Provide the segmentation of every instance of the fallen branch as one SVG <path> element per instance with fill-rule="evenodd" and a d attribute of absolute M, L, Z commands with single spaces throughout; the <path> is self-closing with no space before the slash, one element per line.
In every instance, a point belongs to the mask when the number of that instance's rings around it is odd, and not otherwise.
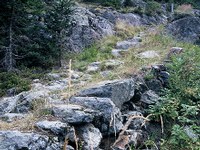
<path fill-rule="evenodd" d="M 137 116 L 133 115 L 135 116 L 130 116 L 128 120 L 125 124 L 123 128 L 122 129 L 122 130 L 119 134 L 118 138 L 117 139 L 113 145 L 114 146 L 119 142 L 121 142 L 119 141 L 124 139 L 122 138 L 125 132 L 128 128 L 132 121 L 132 120 L 137 119 L 143 119 L 144 121 L 144 123 L 140 126 L 144 126 L 145 125 L 147 121 L 151 121 L 149 119 L 149 117 L 153 115 L 154 114 L 151 114 L 146 117 L 142 116 Z"/>

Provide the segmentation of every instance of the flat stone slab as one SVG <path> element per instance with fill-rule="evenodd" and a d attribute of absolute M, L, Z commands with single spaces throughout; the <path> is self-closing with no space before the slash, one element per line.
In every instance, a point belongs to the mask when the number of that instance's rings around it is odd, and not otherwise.
<path fill-rule="evenodd" d="M 117 42 L 116 45 L 116 49 L 121 49 L 126 50 L 132 47 L 138 46 L 141 41 L 142 41 L 140 37 L 134 37 L 134 38 L 122 41 Z"/>
<path fill-rule="evenodd" d="M 120 57 L 124 54 L 128 52 L 128 50 L 118 49 L 113 49 L 111 52 L 111 54 L 115 57 Z"/>
<path fill-rule="evenodd" d="M 0 131 L 0 150 L 17 150 L 21 149 L 38 150 L 47 149 L 51 147 L 48 147 L 49 138 L 46 136 L 41 135 L 33 133 L 24 133 L 17 131 Z"/>
<path fill-rule="evenodd" d="M 153 58 L 159 57 L 159 54 L 155 51 L 151 50 L 153 51 L 147 51 L 140 53 L 137 55 L 138 57 L 143 59 L 148 58 L 148 59 Z"/>
<path fill-rule="evenodd" d="M 60 121 L 53 121 L 43 120 L 45 121 L 40 121 L 35 124 L 35 127 L 39 128 L 37 129 L 41 129 L 47 131 L 48 131 L 56 135 L 65 135 L 67 131 L 68 127 L 69 128 L 71 127 L 66 123 L 64 123 Z"/>
<path fill-rule="evenodd" d="M 111 99 L 116 106 L 116 107 L 121 108 L 124 103 L 128 101 L 134 96 L 135 88 L 136 88 L 135 81 L 132 79 L 127 79 L 123 80 L 117 80 L 110 82 L 105 82 L 100 85 L 98 85 L 94 87 L 80 91 L 81 92 L 77 93 L 77 96 L 82 97 L 96 97 L 107 98 L 111 98 Z"/>
<path fill-rule="evenodd" d="M 75 124 L 89 123 L 93 121 L 94 117 L 94 113 L 96 112 L 90 109 L 87 109 L 83 107 L 78 105 L 65 104 L 63 105 L 54 105 L 52 109 L 53 113 L 53 115 L 57 117 L 62 119 L 63 122 Z"/>

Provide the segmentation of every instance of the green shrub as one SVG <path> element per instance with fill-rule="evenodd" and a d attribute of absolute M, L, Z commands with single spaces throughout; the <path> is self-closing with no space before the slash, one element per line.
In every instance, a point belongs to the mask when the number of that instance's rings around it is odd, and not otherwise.
<path fill-rule="evenodd" d="M 160 13 L 162 11 L 161 6 L 161 4 L 157 2 L 153 1 L 147 1 L 147 3 L 145 13 L 148 15 L 153 15 L 157 13 Z"/>
<path fill-rule="evenodd" d="M 164 91 L 164 95 L 159 102 L 155 105 L 151 107 L 151 113 L 155 114 L 158 116 L 163 115 L 166 132 L 165 130 L 166 137 L 163 146 L 166 149 L 178 149 L 182 150 L 197 149 L 200 147 L 200 139 L 193 138 L 186 134 L 185 127 L 190 127 L 191 132 L 196 136 L 200 136 L 200 127 L 199 129 L 200 124 L 199 119 L 200 105 L 200 46 L 195 46 L 189 45 L 184 47 L 188 49 L 182 54 L 172 58 L 172 63 L 168 64 L 170 75 L 170 79 L 169 88 Z"/>
<path fill-rule="evenodd" d="M 30 81 L 27 79 L 22 78 L 20 75 L 14 73 L 10 73 L 2 72 L 4 73 L 0 73 L 0 96 L 1 96 L 5 95 L 8 89 L 15 88 L 16 90 L 16 94 L 20 92 L 29 90 L 30 88 Z"/>

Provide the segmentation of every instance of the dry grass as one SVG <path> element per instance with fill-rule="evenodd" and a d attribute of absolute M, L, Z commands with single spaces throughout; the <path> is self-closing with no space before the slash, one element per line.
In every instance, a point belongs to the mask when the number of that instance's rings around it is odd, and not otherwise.
<path fill-rule="evenodd" d="M 12 130 L 27 131 L 33 131 L 34 129 L 35 122 L 39 119 L 35 116 L 33 115 L 35 114 L 29 114 L 23 119 L 18 120 L 11 122 L 13 123 L 9 123 L 2 121 L 0 121 L 0 129 L 3 130 Z"/>
<path fill-rule="evenodd" d="M 139 27 L 139 26 L 137 27 L 129 24 L 121 20 L 118 20 L 116 23 L 115 29 L 116 31 L 117 36 L 124 38 L 127 38 L 132 37 L 136 35 L 140 32 L 144 30 L 144 27 Z"/>
<path fill-rule="evenodd" d="M 177 13 L 186 14 L 192 14 L 193 10 L 193 6 L 190 4 L 181 4 L 183 5 L 179 5 L 176 10 Z"/>

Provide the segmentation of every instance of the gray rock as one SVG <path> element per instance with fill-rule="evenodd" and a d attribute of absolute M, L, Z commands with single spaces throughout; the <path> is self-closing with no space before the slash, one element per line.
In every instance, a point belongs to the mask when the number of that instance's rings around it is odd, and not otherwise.
<path fill-rule="evenodd" d="M 162 81 L 160 81 L 157 79 L 152 79 L 148 81 L 146 81 L 146 83 L 147 87 L 151 90 L 155 91 L 157 95 L 158 94 L 159 94 L 163 88 L 163 86 L 161 82 Z"/>
<path fill-rule="evenodd" d="M 112 71 L 109 71 L 108 70 L 100 72 L 101 76 L 105 78 L 110 77 L 108 76 L 112 75 Z"/>
<path fill-rule="evenodd" d="M 91 88 L 81 91 L 78 94 L 77 92 L 77 96 L 84 97 L 104 97 L 111 98 L 111 99 L 116 106 L 116 107 L 121 108 L 122 104 L 128 101 L 134 96 L 135 88 L 135 81 L 132 79 L 124 79 L 126 80 L 121 80 L 109 82 L 106 84 L 104 83 L 101 85 Z"/>
<path fill-rule="evenodd" d="M 95 72 L 100 71 L 101 62 L 94 62 L 90 64 L 89 63 L 87 70 L 88 73 L 97 73 Z"/>
<path fill-rule="evenodd" d="M 144 120 L 140 118 L 136 118 L 138 119 L 133 119 L 130 124 L 129 127 L 129 129 L 136 130 L 142 129 L 142 125 L 144 122 Z M 143 116 L 142 113 L 135 111 L 130 111 L 124 115 L 128 116 L 127 117 L 127 119 L 131 116 Z"/>
<path fill-rule="evenodd" d="M 133 39 L 124 40 L 126 41 L 121 41 L 116 43 L 116 49 L 121 49 L 126 50 L 132 47 L 138 46 L 138 45 L 141 40 L 140 38 L 131 38 Z"/>
<path fill-rule="evenodd" d="M 60 121 L 53 121 L 43 120 L 45 121 L 40 121 L 35 124 L 35 126 L 39 129 L 46 131 L 48 131 L 56 135 L 65 135 L 69 129 L 71 127 L 66 123 L 64 123 Z"/>
<path fill-rule="evenodd" d="M 35 79 L 31 82 L 35 83 L 39 83 L 40 81 L 40 79 Z"/>
<path fill-rule="evenodd" d="M 163 15 L 159 14 L 152 16 L 142 15 L 131 13 L 122 13 L 108 9 L 103 9 L 99 10 L 90 10 L 97 15 L 98 15 L 106 19 L 112 23 L 115 24 L 118 22 L 123 22 L 130 25 L 135 26 L 150 25 L 155 24 L 159 24 L 166 23 L 167 21 L 167 17 Z"/>
<path fill-rule="evenodd" d="M 28 149 L 32 150 L 47 149 L 45 148 L 49 147 L 49 150 L 53 150 L 53 149 L 50 144 L 51 142 L 49 138 L 46 136 L 41 135 L 33 133 L 22 133 L 18 131 L 0 131 L 0 150 L 11 150 Z M 48 143 L 49 141 L 50 143 Z"/>
<path fill-rule="evenodd" d="M 98 150 L 98 148 L 101 142 L 102 136 L 100 131 L 91 124 L 85 124 L 87 125 L 83 125 L 76 128 L 76 132 L 77 136 L 79 139 L 79 140 L 83 141 L 83 145 L 82 145 L 84 150 L 90 150 L 88 149 Z"/>
<path fill-rule="evenodd" d="M 121 129 L 123 127 L 121 113 L 120 111 L 111 100 L 110 98 L 106 98 L 90 97 L 71 97 L 69 101 L 70 103 L 80 105 L 86 107 L 90 109 L 94 109 L 94 110 L 98 111 L 95 116 L 94 122 L 93 122 L 96 127 L 98 127 L 103 134 L 115 133 L 116 132 L 118 133 Z M 113 126 L 110 126 L 111 125 Z"/>
<path fill-rule="evenodd" d="M 77 73 L 73 73 L 71 77 L 73 79 L 79 79 L 80 77 L 81 76 Z"/>
<path fill-rule="evenodd" d="M 195 140 L 199 139 L 199 135 L 194 133 L 194 132 L 191 127 L 187 126 L 183 128 L 185 129 L 184 130 L 187 135 L 192 139 L 196 139 Z"/>
<path fill-rule="evenodd" d="M 50 96 L 49 95 L 49 90 L 45 89 L 40 89 L 42 90 L 32 90 L 27 92 L 23 92 L 18 95 L 19 96 L 17 100 L 17 102 L 15 106 L 12 111 L 14 113 L 26 113 L 33 109 L 34 102 L 38 101 L 36 100 L 40 101 L 46 97 Z"/>
<path fill-rule="evenodd" d="M 6 94 L 8 97 L 15 96 L 16 92 L 16 88 L 14 87 L 15 88 L 8 89 L 6 93 Z"/>
<path fill-rule="evenodd" d="M 195 43 L 199 43 L 200 27 L 200 18 L 198 17 L 191 16 L 187 16 L 187 17 L 182 18 L 174 21 L 169 24 L 168 24 L 166 28 L 169 33 L 175 37 L 176 37 L 177 40 L 181 40 L 187 42 Z"/>
<path fill-rule="evenodd" d="M 121 57 L 123 54 L 128 53 L 128 50 L 118 49 L 113 49 L 111 52 L 111 54 L 115 57 Z"/>
<path fill-rule="evenodd" d="M 53 111 L 54 116 L 55 116 L 62 119 L 62 121 L 67 123 L 76 124 L 89 123 L 93 121 L 94 117 L 94 115 L 95 111 L 90 110 L 92 109 L 87 109 L 81 106 L 77 105 L 65 104 L 67 105 L 54 105 L 52 109 Z"/>
<path fill-rule="evenodd" d="M 130 135 L 129 144 L 130 145 L 134 145 L 135 148 L 139 146 L 145 145 L 144 144 L 144 143 L 148 138 L 147 133 L 143 132 L 145 131 L 139 130 L 128 130 L 127 129 L 126 134 Z"/>
<path fill-rule="evenodd" d="M 153 58 L 159 57 L 159 55 L 156 51 L 150 50 L 151 51 L 146 51 L 138 54 L 139 58 L 145 59 L 146 58 L 150 58 L 148 59 Z"/>
<path fill-rule="evenodd" d="M 61 77 L 61 75 L 57 73 L 48 73 L 47 75 L 48 79 L 59 80 Z"/>
<path fill-rule="evenodd" d="M 8 122 L 11 122 L 25 118 L 26 115 L 17 113 L 7 113 L 5 114 L 1 116 L 0 115 L 0 120 Z"/>
<path fill-rule="evenodd" d="M 150 90 L 147 90 L 149 91 L 144 92 L 141 97 L 141 100 L 140 101 L 146 104 L 150 105 L 151 104 L 155 104 L 157 101 L 158 103 L 159 97 L 154 91 Z"/>
<path fill-rule="evenodd" d="M 67 85 L 59 82 L 53 82 L 49 84 L 50 85 L 45 86 L 45 90 L 46 89 L 52 92 L 55 91 L 59 91 L 60 89 L 60 91 L 66 88 Z"/>
<path fill-rule="evenodd" d="M 92 80 L 92 75 L 88 74 L 84 74 L 81 79 L 83 81 L 87 81 Z"/>
<path fill-rule="evenodd" d="M 179 54 L 183 52 L 183 48 L 179 47 L 172 47 L 167 55 L 167 59 L 169 59 L 174 55 Z"/>
<path fill-rule="evenodd" d="M 123 62 L 118 60 L 110 59 L 112 60 L 107 60 L 103 62 L 104 64 L 105 69 L 114 69 L 114 68 L 119 66 L 125 63 Z"/>
<path fill-rule="evenodd" d="M 68 33 L 68 37 L 66 39 L 66 50 L 73 52 L 78 52 L 82 51 L 85 47 L 89 46 L 97 40 L 102 38 L 103 37 L 108 35 L 112 35 L 114 33 L 113 30 L 113 26 L 109 21 L 102 17 L 98 16 L 97 16 L 91 12 L 87 9 L 82 7 L 76 7 L 75 10 L 75 12 L 72 17 L 72 26 L 69 31 Z"/>
<path fill-rule="evenodd" d="M 11 112 L 16 106 L 17 104 L 17 102 L 19 99 L 20 98 L 18 94 L 17 96 L 11 97 L 5 97 L 0 99 L 0 115 L 4 115 L 3 114 Z"/>

